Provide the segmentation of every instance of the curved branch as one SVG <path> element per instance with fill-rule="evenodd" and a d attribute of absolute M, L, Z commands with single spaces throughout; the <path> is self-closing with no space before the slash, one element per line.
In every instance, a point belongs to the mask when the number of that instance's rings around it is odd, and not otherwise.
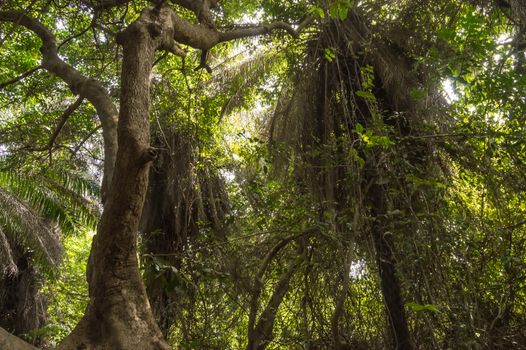
<path fill-rule="evenodd" d="M 101 0 L 97 1 L 81 0 L 81 3 L 93 9 L 97 12 L 99 12 L 106 9 L 111 9 L 111 8 L 120 6 L 128 3 L 132 1 L 130 0 Z"/>
<path fill-rule="evenodd" d="M 209 25 L 206 21 L 199 24 L 194 24 L 178 16 L 172 9 L 171 14 L 175 41 L 188 45 L 194 48 L 202 50 L 204 58 L 202 57 L 199 67 L 196 69 L 205 68 L 210 74 L 211 70 L 206 63 L 206 54 L 211 48 L 220 43 L 242 38 L 259 36 L 269 34 L 276 30 L 283 30 L 296 39 L 303 29 L 311 23 L 315 19 L 311 16 L 306 17 L 296 28 L 290 24 L 280 21 L 268 24 L 258 25 L 247 27 L 234 29 L 226 32 L 217 31 L 214 27 Z"/>
<path fill-rule="evenodd" d="M 74 149 L 71 154 L 74 156 L 77 154 L 80 149 L 95 133 L 96 132 L 101 128 L 101 127 L 100 123 L 99 125 L 92 129 L 77 145 Z"/>
<path fill-rule="evenodd" d="M 65 110 L 60 118 L 58 123 L 50 139 L 45 147 L 37 148 L 31 148 L 30 151 L 49 151 L 50 153 L 60 132 L 71 115 L 82 103 L 84 99 L 83 97 L 79 97 L 78 99 Z"/>
<path fill-rule="evenodd" d="M 285 31 L 294 38 L 298 38 L 300 33 L 306 26 L 312 22 L 313 18 L 309 16 L 305 20 L 300 23 L 296 29 L 291 25 L 287 23 L 282 21 L 274 22 L 269 24 L 265 24 L 235 29 L 227 32 L 220 33 L 220 42 L 223 42 L 247 37 L 251 37 L 269 34 L 276 29 L 280 29 Z"/>
<path fill-rule="evenodd" d="M 205 24 L 211 28 L 215 28 L 214 22 L 210 10 L 211 9 L 217 7 L 218 0 L 171 0 L 172 3 L 182 7 L 194 13 L 199 22 Z M 131 2 L 131 0 L 81 0 L 81 3 L 91 8 L 96 12 L 98 12 L 127 4 Z M 158 0 L 149 0 L 149 2 L 156 6 L 163 6 Z"/>
<path fill-rule="evenodd" d="M 249 339 L 249 343 L 246 350 L 264 350 L 272 338 L 274 323 L 279 307 L 282 302 L 289 287 L 290 281 L 300 263 L 299 261 L 291 261 L 287 266 L 286 270 L 281 274 L 279 279 L 265 308 L 261 314 L 252 334 L 252 335 Z"/>
<path fill-rule="evenodd" d="M 240 28 L 225 32 L 220 32 L 203 24 L 194 24 L 180 17 L 172 10 L 172 20 L 174 27 L 174 39 L 179 42 L 190 46 L 197 49 L 208 50 L 219 43 L 247 37 L 251 37 L 269 34 L 275 30 L 283 30 L 295 38 L 299 36 L 300 32 L 313 20 L 313 17 L 308 17 L 298 25 L 296 29 L 291 25 L 281 21 L 268 24 L 258 25 L 248 27 Z"/>
<path fill-rule="evenodd" d="M 86 98 L 95 108 L 97 112 L 103 128 L 104 150 L 105 156 L 102 189 L 103 201 L 109 189 L 113 172 L 117 151 L 117 126 L 118 114 L 117 109 L 107 92 L 99 81 L 86 77 L 59 57 L 56 39 L 52 32 L 43 24 L 39 21 L 26 15 L 25 13 L 14 10 L 0 11 L 0 21 L 12 22 L 16 25 L 21 25 L 37 34 L 42 41 L 42 46 L 40 50 L 43 56 L 41 66 L 45 69 L 61 78 L 69 87 L 73 94 Z"/>
<path fill-rule="evenodd" d="M 263 277 L 270 263 L 280 251 L 283 248 L 292 241 L 297 239 L 314 233 L 319 229 L 315 227 L 311 227 L 298 234 L 289 236 L 283 239 L 274 246 L 272 248 L 266 255 L 258 270 L 258 271 L 254 277 L 254 282 L 250 305 L 248 328 L 248 335 L 249 339 L 252 339 L 256 330 L 256 318 L 261 294 L 263 286 Z"/>

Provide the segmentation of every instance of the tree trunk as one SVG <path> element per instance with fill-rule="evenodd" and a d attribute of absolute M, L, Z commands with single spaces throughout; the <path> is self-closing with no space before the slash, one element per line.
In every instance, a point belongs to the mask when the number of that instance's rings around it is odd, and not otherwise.
<path fill-rule="evenodd" d="M 118 127 L 118 137 L 119 143 L 115 170 L 111 187 L 97 233 L 93 242 L 88 273 L 90 301 L 84 317 L 71 335 L 64 340 L 58 349 L 113 350 L 169 350 L 169 346 L 164 340 L 157 324 L 154 319 L 138 267 L 137 254 L 137 234 L 139 227 L 139 221 L 147 188 L 150 163 L 155 157 L 155 150 L 150 147 L 149 132 L 149 80 L 155 52 L 163 43 L 164 37 L 174 37 L 168 30 L 164 30 L 163 24 L 170 20 L 164 13 L 155 9 L 146 9 L 136 21 L 120 34 L 118 40 L 123 46 L 123 60 L 121 88 L 121 105 Z"/>
<path fill-rule="evenodd" d="M 371 232 L 375 248 L 380 280 L 381 288 L 388 316 L 390 331 L 393 341 L 394 349 L 399 350 L 410 350 L 412 349 L 401 290 L 400 283 L 396 274 L 396 264 L 393 252 L 394 246 L 394 242 L 392 234 L 388 229 L 390 225 L 387 216 L 388 204 L 386 196 L 386 189 L 381 185 L 377 184 L 373 184 L 370 191 L 373 221 Z"/>
<path fill-rule="evenodd" d="M 166 135 L 168 146 L 173 153 L 161 153 L 155 163 L 150 174 L 149 188 L 142 214 L 140 229 L 143 241 L 143 253 L 161 260 L 179 270 L 189 240 L 198 235 L 198 215 L 195 203 L 197 196 L 192 172 L 193 164 L 193 150 L 189 137 L 174 131 L 167 126 Z M 166 282 L 174 277 L 175 272 L 170 269 L 155 271 L 153 267 L 154 261 L 147 258 L 143 261 L 145 270 L 144 276 L 147 291 L 154 315 L 164 335 L 167 336 L 170 329 L 175 320 L 179 304 L 176 299 L 178 294 L 167 286 Z"/>
<path fill-rule="evenodd" d="M 290 281 L 299 264 L 299 261 L 290 261 L 286 270 L 281 274 L 268 303 L 261 314 L 257 323 L 254 328 L 249 328 L 248 337 L 248 344 L 245 350 L 265 350 L 267 346 L 273 339 L 273 329 L 278 309 L 284 298 L 288 289 Z"/>
<path fill-rule="evenodd" d="M 31 258 L 31 254 L 27 252 L 20 246 L 14 244 L 13 248 L 17 269 L 15 273 L 0 274 L 0 326 L 17 336 L 21 336 L 39 328 L 45 325 L 47 320 L 46 311 L 46 299 L 40 291 L 40 283 L 41 277 L 35 268 Z M 35 345 L 40 345 L 41 340 L 39 336 L 28 341 Z"/>
<path fill-rule="evenodd" d="M 13 350 L 38 350 L 35 347 L 25 342 L 19 338 L 11 334 L 2 328 L 0 326 L 0 349 Z"/>

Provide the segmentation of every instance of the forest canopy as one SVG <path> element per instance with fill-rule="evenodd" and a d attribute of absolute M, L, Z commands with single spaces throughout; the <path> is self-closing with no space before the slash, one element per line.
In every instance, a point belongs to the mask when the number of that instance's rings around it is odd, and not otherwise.
<path fill-rule="evenodd" d="M 151 0 L 2 0 L 0 10 L 0 349 L 114 350 L 225 349 L 267 350 L 274 349 L 526 349 L 526 5 L 523 0 Z"/>

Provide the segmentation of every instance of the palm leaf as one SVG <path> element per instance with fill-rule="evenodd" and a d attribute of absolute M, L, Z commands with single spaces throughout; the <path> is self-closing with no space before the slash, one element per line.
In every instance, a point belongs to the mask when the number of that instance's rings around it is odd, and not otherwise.
<path fill-rule="evenodd" d="M 26 250 L 32 251 L 34 258 L 38 264 L 46 268 L 55 268 L 60 261 L 62 250 L 59 233 L 72 234 L 82 229 L 95 227 L 101 209 L 95 200 L 98 194 L 98 187 L 94 182 L 79 174 L 54 167 L 34 173 L 28 172 L 24 173 L 6 169 L 0 169 L 0 251 L 2 255 L 0 259 L 0 270 L 5 272 L 16 271 L 15 245 L 19 246 Z"/>
<path fill-rule="evenodd" d="M 98 187 L 91 181 L 77 174 L 67 172 L 62 170 L 52 168 L 40 173 L 24 175 L 10 171 L 0 171 L 0 188 L 4 188 L 20 198 L 28 202 L 45 218 L 57 223 L 64 233 L 73 233 L 80 227 L 94 227 L 101 210 L 95 200 L 98 193 Z"/>
<path fill-rule="evenodd" d="M 13 254 L 10 243 L 4 233 L 0 225 L 0 276 L 5 274 L 9 275 L 13 275 L 17 273 L 18 269 L 14 261 Z"/>
<path fill-rule="evenodd" d="M 62 247 L 58 233 L 58 228 L 53 226 L 47 221 L 42 218 L 27 202 L 23 202 L 12 194 L 0 188 L 0 228 L 2 228 L 2 236 L 7 243 L 3 248 L 11 258 L 6 260 L 7 264 L 14 263 L 12 257 L 13 247 L 16 243 L 22 245 L 33 251 L 35 258 L 45 266 L 52 268 L 57 266 L 60 262 L 62 254 Z M 2 265 L 3 271 L 10 265 Z"/>

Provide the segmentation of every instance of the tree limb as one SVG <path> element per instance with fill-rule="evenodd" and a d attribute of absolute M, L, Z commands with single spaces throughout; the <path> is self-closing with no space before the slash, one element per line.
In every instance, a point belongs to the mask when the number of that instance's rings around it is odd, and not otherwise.
<path fill-rule="evenodd" d="M 40 50 L 43 56 L 41 66 L 45 69 L 61 78 L 69 87 L 73 93 L 87 99 L 96 109 L 103 128 L 104 150 L 105 157 L 104 166 L 104 174 L 102 183 L 103 201 L 108 191 L 113 173 L 117 150 L 117 127 L 118 113 L 116 108 L 109 95 L 99 81 L 86 77 L 59 57 L 56 39 L 52 32 L 44 25 L 39 21 L 26 15 L 25 13 L 14 10 L 0 11 L 0 21 L 12 22 L 16 25 L 21 25 L 37 34 L 42 41 L 42 46 Z"/>
<path fill-rule="evenodd" d="M 0 83 L 0 89 L 3 89 L 8 86 L 16 83 L 22 80 L 31 75 L 35 72 L 42 68 L 44 68 L 40 65 L 36 67 L 35 67 L 24 73 L 6 82 L 2 83 Z"/>
<path fill-rule="evenodd" d="M 13 350 L 39 350 L 33 346 L 12 334 L 8 332 L 0 326 L 0 349 Z"/>
<path fill-rule="evenodd" d="M 300 262 L 298 261 L 291 261 L 288 265 L 286 271 L 282 273 L 278 282 L 277 282 L 271 297 L 265 308 L 260 316 L 257 324 L 249 337 L 247 350 L 264 350 L 269 341 L 272 339 L 272 335 L 275 318 L 280 305 L 288 289 L 292 277 Z"/>
<path fill-rule="evenodd" d="M 173 38 L 176 42 L 181 43 L 200 50 L 205 51 L 204 55 L 206 58 L 206 52 L 216 45 L 220 43 L 242 38 L 251 37 L 269 34 L 276 30 L 284 30 L 293 37 L 297 38 L 302 30 L 313 21 L 314 16 L 308 16 L 295 28 L 291 25 L 282 21 L 239 28 L 224 32 L 221 32 L 216 29 L 210 10 L 217 6 L 217 0 L 172 0 L 171 2 L 195 13 L 199 23 L 195 24 L 177 15 L 175 10 L 164 5 L 156 6 L 157 12 L 161 13 L 160 8 L 163 7 L 163 13 L 169 12 L 171 16 L 171 20 L 173 27 Z M 131 0 L 104 0 L 98 1 L 94 4 L 84 0 L 83 2 L 96 10 L 99 10 L 122 5 L 127 3 Z M 184 53 L 175 43 L 169 45 L 164 49 L 183 57 Z M 204 68 L 211 71 L 205 61 L 201 60 L 199 68 Z M 151 0 L 152 4 L 157 1 Z"/>
<path fill-rule="evenodd" d="M 83 103 L 84 97 L 80 97 L 65 110 L 60 118 L 54 131 L 50 139 L 45 147 L 37 148 L 30 148 L 31 151 L 51 151 L 60 132 L 67 121 L 73 112 Z"/>
<path fill-rule="evenodd" d="M 251 37 L 269 34 L 276 29 L 280 29 L 286 31 L 290 35 L 295 38 L 297 38 L 301 32 L 306 26 L 312 22 L 313 18 L 310 16 L 300 23 L 296 29 L 291 25 L 285 22 L 281 21 L 275 22 L 268 24 L 264 24 L 241 28 L 236 29 L 226 32 L 220 33 L 220 41 L 218 42 L 223 42 L 247 37 Z"/>
<path fill-rule="evenodd" d="M 283 247 L 292 241 L 318 231 L 317 227 L 311 227 L 300 233 L 286 237 L 275 245 L 266 255 L 257 272 L 254 278 L 253 288 L 250 305 L 248 328 L 248 335 L 249 339 L 253 337 L 255 330 L 256 319 L 259 302 L 263 285 L 263 277 L 270 263 Z"/>
<path fill-rule="evenodd" d="M 98 0 L 93 1 L 87 0 L 81 0 L 81 3 L 93 9 L 97 12 L 98 12 L 120 6 L 128 3 L 132 1 L 130 0 Z"/>
<path fill-rule="evenodd" d="M 225 32 L 220 32 L 205 25 L 201 24 L 193 24 L 179 16 L 172 10 L 172 20 L 174 27 L 174 39 L 178 42 L 185 44 L 197 49 L 208 50 L 219 43 L 247 37 L 251 37 L 269 34 L 275 30 L 279 29 L 284 30 L 292 36 L 297 37 L 302 30 L 312 21 L 313 17 L 307 17 L 296 29 L 291 25 L 281 21 L 268 24 L 258 25 L 235 29 Z"/>
<path fill-rule="evenodd" d="M 265 35 L 269 34 L 276 30 L 284 30 L 293 37 L 297 38 L 303 29 L 312 22 L 313 17 L 309 16 L 304 20 L 295 28 L 290 24 L 280 21 L 272 23 L 239 28 L 224 32 L 220 32 L 213 27 L 205 23 L 194 24 L 179 16 L 172 9 L 172 20 L 174 27 L 174 39 L 178 42 L 185 44 L 197 49 L 201 49 L 203 53 L 200 64 L 198 68 L 204 68 L 211 71 L 206 63 L 206 54 L 211 48 L 220 43 L 243 38 Z"/>
<path fill-rule="evenodd" d="M 94 135 L 96 131 L 98 131 L 101 127 L 100 123 L 99 125 L 92 129 L 78 144 L 72 152 L 72 155 L 76 155 L 80 149 L 88 139 Z"/>

